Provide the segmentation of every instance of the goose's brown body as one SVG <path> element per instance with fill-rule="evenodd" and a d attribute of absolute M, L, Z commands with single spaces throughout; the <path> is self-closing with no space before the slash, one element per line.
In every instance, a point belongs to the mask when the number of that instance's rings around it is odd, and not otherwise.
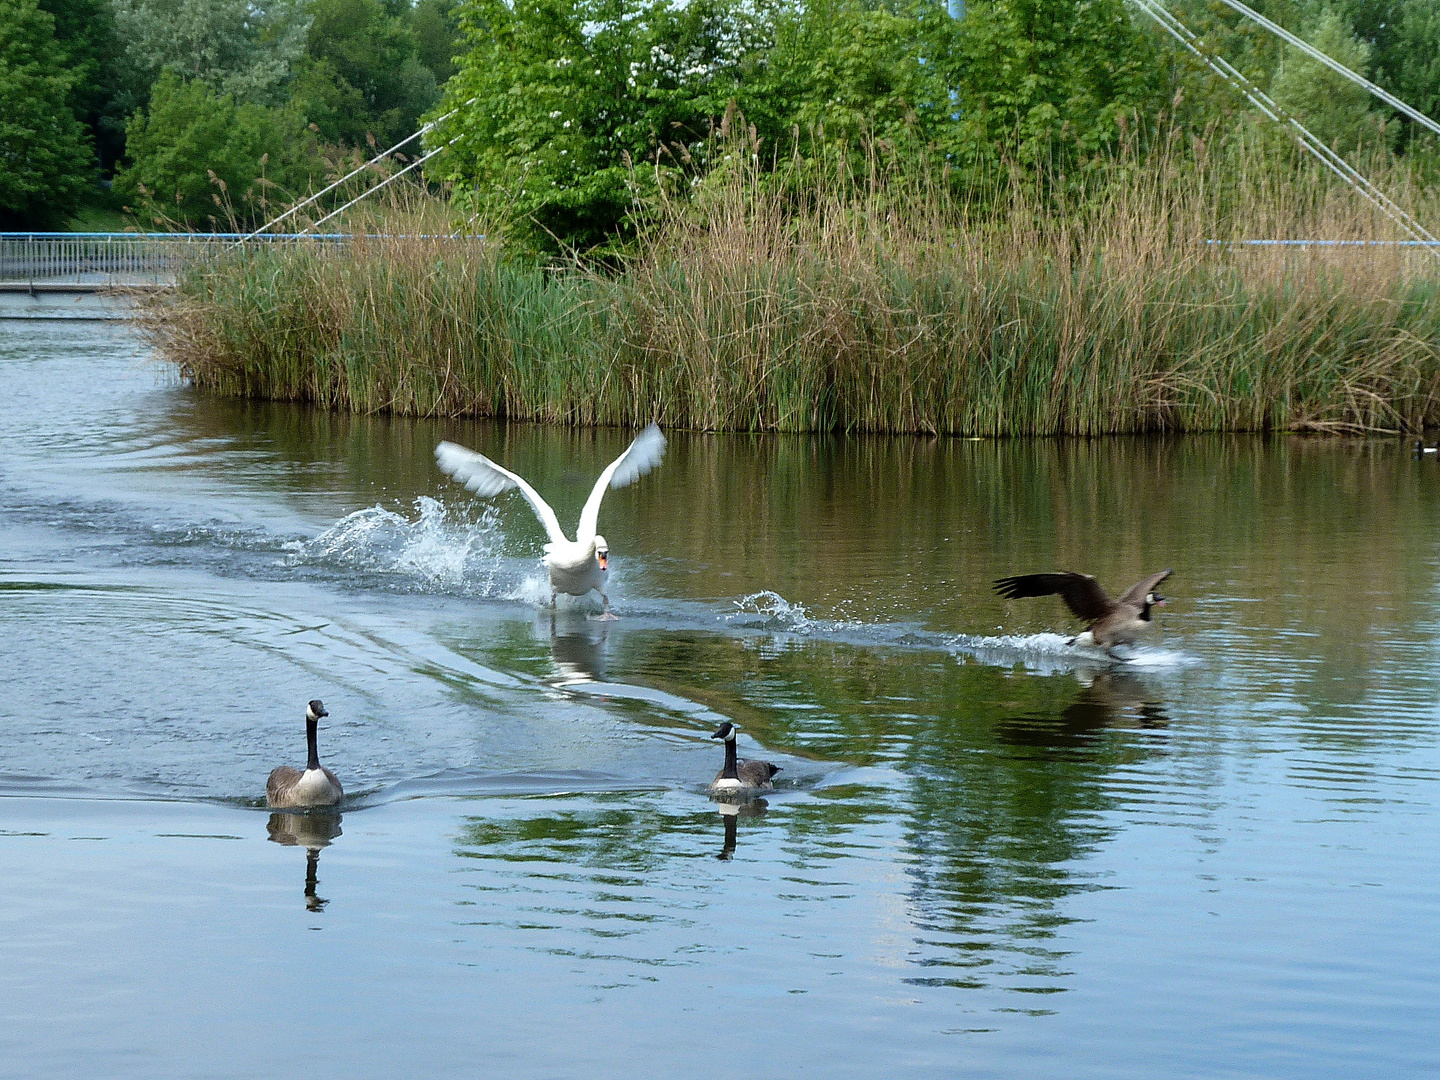
<path fill-rule="evenodd" d="M 1075 616 L 1088 622 L 1087 632 L 1097 646 L 1108 649 L 1116 645 L 1133 644 L 1151 624 L 1153 607 L 1165 605 L 1165 599 L 1155 595 L 1153 590 L 1173 572 L 1168 569 L 1150 575 L 1135 584 L 1117 599 L 1110 599 L 1091 575 L 1069 572 L 1059 572 L 1012 576 L 995 581 L 996 591 L 1005 598 L 1012 599 L 1059 594 Z"/>
<path fill-rule="evenodd" d="M 267 805 L 276 808 L 299 808 L 337 805 L 343 797 L 343 788 L 333 772 L 319 764 L 317 740 L 318 719 L 329 715 L 319 699 L 308 702 L 306 720 L 308 755 L 307 766 L 303 771 L 289 766 L 280 766 L 272 770 L 267 782 Z"/>
<path fill-rule="evenodd" d="M 774 787 L 773 778 L 782 768 L 766 761 L 738 759 L 736 747 L 736 728 L 728 721 L 722 724 L 712 737 L 724 740 L 726 757 L 723 767 L 709 786 L 709 790 L 714 794 L 737 793 L 757 789 L 769 789 Z"/>
<path fill-rule="evenodd" d="M 272 771 L 267 782 L 267 806 L 276 808 L 336 805 L 343 796 L 343 788 L 334 773 L 325 766 L 315 770 L 302 770 L 287 766 L 279 766 Z"/>

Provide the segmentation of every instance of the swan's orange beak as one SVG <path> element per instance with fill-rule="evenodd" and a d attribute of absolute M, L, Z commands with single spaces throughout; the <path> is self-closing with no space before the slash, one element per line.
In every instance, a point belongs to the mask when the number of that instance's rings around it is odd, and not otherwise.
<path fill-rule="evenodd" d="M 608 569 L 608 552 L 597 552 L 597 557 L 600 569 L 604 571 Z"/>

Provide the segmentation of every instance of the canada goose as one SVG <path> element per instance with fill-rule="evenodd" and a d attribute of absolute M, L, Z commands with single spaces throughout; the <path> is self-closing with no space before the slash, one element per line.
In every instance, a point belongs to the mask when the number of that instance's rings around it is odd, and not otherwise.
<path fill-rule="evenodd" d="M 768 762 L 756 760 L 737 760 L 736 745 L 736 728 L 731 722 L 726 721 L 712 734 L 711 739 L 723 739 L 725 743 L 725 764 L 709 787 L 709 791 L 717 794 L 742 792 L 747 790 L 773 788 L 773 776 L 782 769 Z"/>
<path fill-rule="evenodd" d="M 654 469 L 662 459 L 666 441 L 657 424 L 650 424 L 632 442 L 625 452 L 602 472 L 581 512 L 575 542 L 567 539 L 553 510 L 523 478 L 491 461 L 483 455 L 450 442 L 440 442 L 435 452 L 439 469 L 481 496 L 494 496 L 517 487 L 549 534 L 542 561 L 548 569 L 552 588 L 551 605 L 553 609 L 557 591 L 580 597 L 595 589 L 605 602 L 602 618 L 613 619 L 605 586 L 608 563 L 608 543 L 597 531 L 599 507 L 607 488 L 623 488 Z"/>
<path fill-rule="evenodd" d="M 343 790 L 334 772 L 319 765 L 317 746 L 318 719 L 329 714 L 320 700 L 312 700 L 307 704 L 306 717 L 308 752 L 307 766 L 303 772 L 288 766 L 279 766 L 272 771 L 267 782 L 267 805 L 271 807 L 303 807 L 336 805 L 343 796 Z"/>
<path fill-rule="evenodd" d="M 1426 447 L 1422 440 L 1416 440 L 1414 452 L 1417 457 L 1421 457 L 1426 454 L 1435 454 L 1440 453 L 1440 442 L 1434 447 Z"/>
<path fill-rule="evenodd" d="M 1058 572 L 1011 576 L 995 581 L 996 591 L 1003 597 L 1010 599 L 1059 594 L 1075 616 L 1091 623 L 1087 630 L 1071 639 L 1070 643 L 1093 644 L 1110 651 L 1118 644 L 1132 644 L 1150 624 L 1152 608 L 1164 605 L 1167 601 L 1152 590 L 1173 572 L 1168 569 L 1153 574 L 1136 583 L 1117 600 L 1110 599 L 1092 576 L 1073 572 Z"/>

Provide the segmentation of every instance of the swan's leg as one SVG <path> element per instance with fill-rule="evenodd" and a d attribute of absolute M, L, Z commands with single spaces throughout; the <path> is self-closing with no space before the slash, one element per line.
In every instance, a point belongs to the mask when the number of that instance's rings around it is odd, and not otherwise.
<path fill-rule="evenodd" d="M 604 605 L 603 613 L 597 618 L 601 621 L 618 621 L 618 616 L 614 615 L 610 610 L 610 604 L 608 596 L 605 592 L 601 591 L 601 594 Z"/>
<path fill-rule="evenodd" d="M 556 590 L 552 586 L 550 609 L 551 607 L 552 615 L 556 608 L 557 596 Z"/>

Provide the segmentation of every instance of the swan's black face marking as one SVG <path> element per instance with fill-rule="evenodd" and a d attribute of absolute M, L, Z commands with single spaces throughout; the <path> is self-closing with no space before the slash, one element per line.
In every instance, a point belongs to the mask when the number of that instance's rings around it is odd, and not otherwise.
<path fill-rule="evenodd" d="M 726 721 L 722 723 L 718 729 L 711 736 L 712 739 L 722 739 L 726 741 L 732 741 L 735 737 L 735 730 L 731 722 Z"/>
<path fill-rule="evenodd" d="M 322 701 L 316 699 L 310 701 L 307 706 L 307 719 L 312 720 L 317 720 L 322 717 L 328 716 L 328 712 L 325 708 Z"/>

